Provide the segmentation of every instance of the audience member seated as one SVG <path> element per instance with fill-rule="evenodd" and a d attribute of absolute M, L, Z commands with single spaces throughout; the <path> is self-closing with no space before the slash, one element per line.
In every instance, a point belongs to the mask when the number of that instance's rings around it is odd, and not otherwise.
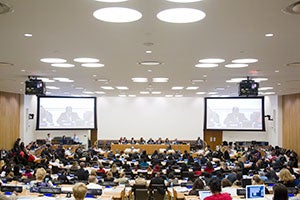
<path fill-rule="evenodd" d="M 226 193 L 222 193 L 221 182 L 221 180 L 217 178 L 212 178 L 209 184 L 210 190 L 212 193 L 212 195 L 210 196 L 205 198 L 204 200 L 232 200 L 232 196 L 231 198 L 230 194 Z"/>
<path fill-rule="evenodd" d="M 295 183 L 294 182 L 295 178 L 292 175 L 288 169 L 284 168 L 280 170 L 279 175 L 279 182 L 284 184 L 287 187 L 295 187 Z"/>
<path fill-rule="evenodd" d="M 113 175 L 111 171 L 108 171 L 105 178 L 104 177 L 104 182 L 113 182 L 114 180 L 114 179 Z"/>
<path fill-rule="evenodd" d="M 135 179 L 134 184 L 137 185 L 146 185 L 147 182 L 143 174 L 139 174 Z"/>
<path fill-rule="evenodd" d="M 127 179 L 124 172 L 121 172 L 119 176 L 120 177 L 116 179 L 113 181 L 119 184 L 127 184 L 128 182 L 128 177 Z"/>
<path fill-rule="evenodd" d="M 76 175 L 77 176 L 77 180 L 82 181 L 86 181 L 88 180 L 89 172 L 83 168 L 85 168 L 85 164 L 86 163 L 82 162 L 80 164 L 80 169 L 77 170 Z"/>
<path fill-rule="evenodd" d="M 204 189 L 204 185 L 203 181 L 199 178 L 198 178 L 194 181 L 193 185 L 192 190 L 189 191 L 188 195 L 197 195 L 198 197 L 199 193 L 199 189 L 200 190 Z"/>
<path fill-rule="evenodd" d="M 87 188 L 90 189 L 100 189 L 103 187 L 97 184 L 98 182 L 97 177 L 94 175 L 89 175 L 88 180 Z"/>
<path fill-rule="evenodd" d="M 52 183 L 50 181 L 46 182 L 45 183 L 44 179 L 46 175 L 46 170 L 43 168 L 38 168 L 36 171 L 35 175 L 36 179 L 36 180 L 31 181 L 30 184 L 30 191 L 33 192 L 38 192 L 39 188 L 44 187 L 52 187 Z"/>
<path fill-rule="evenodd" d="M 273 188 L 273 200 L 287 200 L 289 199 L 288 194 L 288 190 L 286 186 L 280 183 L 278 183 L 274 185 Z"/>
<path fill-rule="evenodd" d="M 152 138 L 149 138 L 148 142 L 147 140 L 147 144 L 155 144 L 155 142 Z"/>
<path fill-rule="evenodd" d="M 73 189 L 73 195 L 75 199 L 76 200 L 84 200 L 87 192 L 87 186 L 83 183 L 77 183 L 73 186 L 72 191 Z"/>

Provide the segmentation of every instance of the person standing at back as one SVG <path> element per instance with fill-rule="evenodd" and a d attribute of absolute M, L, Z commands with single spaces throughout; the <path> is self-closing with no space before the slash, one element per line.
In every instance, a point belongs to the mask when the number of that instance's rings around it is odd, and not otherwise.
<path fill-rule="evenodd" d="M 52 139 L 50 133 L 48 133 L 46 138 L 45 139 L 46 145 L 49 146 L 51 145 Z"/>

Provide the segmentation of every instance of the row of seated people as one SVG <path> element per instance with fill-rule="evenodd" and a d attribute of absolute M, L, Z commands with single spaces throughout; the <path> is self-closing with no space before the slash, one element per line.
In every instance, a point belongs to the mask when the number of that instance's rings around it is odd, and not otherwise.
<path fill-rule="evenodd" d="M 147 141 L 142 137 L 140 139 L 136 139 L 133 137 L 130 139 L 125 138 L 127 137 L 121 137 L 118 141 L 119 144 L 164 144 L 169 145 L 174 144 L 172 145 L 182 144 L 183 142 L 178 140 L 176 137 L 174 140 L 169 140 L 169 138 L 165 138 L 165 140 L 164 140 L 160 137 L 156 140 L 155 140 L 150 137 Z M 204 146 L 204 142 L 199 136 L 195 142 L 194 140 L 195 145 L 194 146 L 198 149 L 202 149 Z"/>
<path fill-rule="evenodd" d="M 111 154 L 106 157 L 99 155 L 93 149 L 77 151 L 75 156 L 71 159 L 65 155 L 58 156 L 49 149 L 47 149 L 49 155 L 44 154 L 43 162 L 25 166 L 20 165 L 15 163 L 13 157 L 6 157 L 1 162 L 1 175 L 9 179 L 9 176 L 14 178 L 19 177 L 24 180 L 28 179 L 31 180 L 36 178 L 37 168 L 43 168 L 49 172 L 48 179 L 44 178 L 42 182 L 46 182 L 51 179 L 55 180 L 66 180 L 65 175 L 70 183 L 73 181 L 88 181 L 90 175 L 94 175 L 99 183 L 110 182 L 132 182 L 138 174 L 149 180 L 156 177 L 155 174 L 161 174 L 160 176 L 169 186 L 173 180 L 180 182 L 180 180 L 189 181 L 193 183 L 200 177 L 209 179 L 213 176 L 223 179 L 227 176 L 228 180 L 233 184 L 241 175 L 258 174 L 262 180 L 280 181 L 290 187 L 298 185 L 299 179 L 298 174 L 292 169 L 297 167 L 297 156 L 295 152 L 283 149 L 278 147 L 266 149 L 264 157 L 255 147 L 251 147 L 246 150 L 239 147 L 227 147 L 229 146 L 213 151 L 208 148 L 202 154 L 195 158 L 186 152 L 182 154 L 179 152 L 170 155 L 156 152 L 150 156 L 146 153 L 126 155 L 122 153 L 115 155 Z M 239 159 L 227 157 L 232 148 L 239 152 L 246 159 L 245 163 Z M 280 171 L 288 171 L 291 176 L 287 175 L 280 177 Z M 56 162 L 52 162 L 51 156 L 57 156 Z M 52 167 L 52 175 L 50 170 L 48 166 Z M 284 179 L 289 176 L 288 182 Z M 81 166 L 75 165 L 79 162 Z M 208 185 L 209 181 L 204 184 Z"/>

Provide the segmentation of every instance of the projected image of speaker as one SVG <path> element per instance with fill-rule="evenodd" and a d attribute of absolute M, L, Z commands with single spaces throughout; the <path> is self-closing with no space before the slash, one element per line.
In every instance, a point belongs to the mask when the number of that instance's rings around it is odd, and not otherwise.
<path fill-rule="evenodd" d="M 244 80 L 240 82 L 239 87 L 239 96 L 258 96 L 258 93 L 259 83 L 258 83 L 253 80 L 246 79 L 248 80 Z"/>
<path fill-rule="evenodd" d="M 25 82 L 25 94 L 28 95 L 36 95 L 40 96 L 41 95 L 45 95 L 46 90 L 45 89 L 45 84 L 42 80 L 34 79 L 30 79 Z"/>

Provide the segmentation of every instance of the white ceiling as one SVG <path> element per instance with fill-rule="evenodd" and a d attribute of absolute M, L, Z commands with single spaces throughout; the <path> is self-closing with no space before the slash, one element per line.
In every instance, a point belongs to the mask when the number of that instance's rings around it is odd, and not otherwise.
<path fill-rule="evenodd" d="M 89 0 L 5 0 L 13 7 L 13 12 L 0 15 L 0 62 L 13 64 L 0 64 L 0 90 L 17 93 L 24 93 L 24 83 L 29 75 L 52 78 L 57 77 L 64 77 L 74 80 L 74 83 L 48 82 L 46 86 L 58 86 L 59 90 L 47 90 L 52 95 L 81 95 L 83 90 L 74 89 L 81 86 L 87 91 L 102 91 L 106 92 L 105 96 L 116 96 L 120 94 L 143 96 L 163 96 L 171 94 L 181 94 L 185 97 L 208 96 L 196 94 L 196 92 L 218 92 L 218 95 L 238 96 L 238 83 L 225 83 L 228 79 L 249 76 L 270 79 L 260 83 L 260 87 L 272 86 L 274 89 L 263 92 L 273 92 L 277 95 L 300 93 L 300 66 L 287 66 L 288 63 L 300 62 L 300 14 L 285 14 L 282 10 L 297 0 L 205 0 L 195 3 L 174 3 L 163 0 L 132 0 L 120 3 L 105 3 Z M 163 9 L 177 7 L 198 8 L 206 13 L 206 17 L 201 21 L 188 24 L 176 24 L 163 22 L 157 19 L 156 14 Z M 139 21 L 128 23 L 110 23 L 97 20 L 93 16 L 93 12 L 98 9 L 112 6 L 120 6 L 136 9 L 144 15 Z M 87 57 L 98 58 L 106 67 L 94 69 L 81 67 L 72 60 L 77 57 Z M 63 58 L 77 66 L 71 68 L 55 68 L 46 63 L 41 63 L 40 58 L 53 57 Z M 238 58 L 257 58 L 258 62 L 241 69 L 230 69 L 223 66 Z M 222 58 L 227 60 L 217 68 L 205 69 L 195 67 L 199 60 L 206 58 Z M 145 77 L 150 79 L 156 77 L 169 77 L 169 83 L 135 83 L 130 80 L 134 77 Z M 149 67 L 138 65 L 140 61 L 161 61 L 162 65 Z M 174 86 L 199 86 L 199 89 L 191 91 L 185 89 L 178 91 L 170 90 Z M 110 91 L 101 89 L 103 85 L 112 87 L 121 86 L 126 86 L 130 89 L 124 92 L 117 89 Z M 162 91 L 159 95 L 155 94 L 141 95 L 140 91 Z M 192 84 L 191 79 L 203 79 L 205 82 Z M 106 83 L 95 81 L 97 79 L 109 79 Z M 275 37 L 265 37 L 265 33 L 273 33 Z M 33 37 L 24 37 L 24 33 L 32 33 Z M 147 50 L 152 50 L 151 54 L 144 53 Z"/>

